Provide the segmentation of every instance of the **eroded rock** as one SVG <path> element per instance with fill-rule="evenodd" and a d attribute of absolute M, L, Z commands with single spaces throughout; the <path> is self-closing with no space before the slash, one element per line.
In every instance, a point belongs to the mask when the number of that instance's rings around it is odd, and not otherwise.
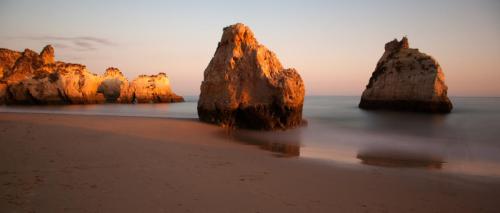
<path fill-rule="evenodd" d="M 7 101 L 7 84 L 3 82 L 0 82 L 0 105 L 3 104 L 5 104 Z"/>
<path fill-rule="evenodd" d="M 438 62 L 430 56 L 409 47 L 408 38 L 404 37 L 401 41 L 393 40 L 385 45 L 385 52 L 377 64 L 376 68 L 371 77 L 367 86 L 362 95 L 359 107 L 365 109 L 388 109 L 446 113 L 450 112 L 452 108 L 452 104 L 447 95 L 447 89 L 443 72 Z"/>
<path fill-rule="evenodd" d="M 112 103 L 127 103 L 129 98 L 128 97 L 128 91 L 129 83 L 120 70 L 113 67 L 107 69 L 102 77 L 101 82 L 98 88 L 98 92 L 103 94 L 107 102 Z"/>
<path fill-rule="evenodd" d="M 81 104 L 104 103 L 104 98 L 102 94 L 97 93 L 97 88 L 101 81 L 100 77 L 88 71 L 85 66 L 77 64 L 70 64 L 58 62 L 50 66 L 49 71 L 40 70 L 32 76 L 20 81 L 16 83 L 10 83 L 9 87 L 10 101 L 7 103 L 18 104 Z"/>
<path fill-rule="evenodd" d="M 40 56 L 44 64 L 48 64 L 55 63 L 55 59 L 54 48 L 50 45 L 46 45 L 42 51 L 41 50 Z"/>
<path fill-rule="evenodd" d="M 295 69 L 284 69 L 275 54 L 257 42 L 252 31 L 247 26 L 238 23 L 224 28 L 221 40 L 214 55 L 204 73 L 204 79 L 202 83 L 200 97 L 198 103 L 198 114 L 201 121 L 217 124 L 256 129 L 284 129 L 300 125 L 302 121 L 302 109 L 305 91 L 303 81 Z"/>
<path fill-rule="evenodd" d="M 0 48 L 0 79 L 2 79 L 4 75 L 10 73 L 15 64 L 19 57 L 21 57 L 21 53 L 16 51 L 11 50 L 2 48 Z"/>
<path fill-rule="evenodd" d="M 151 103 L 174 102 L 180 102 L 184 101 L 183 97 L 179 96 L 172 92 L 170 85 L 169 79 L 165 73 L 160 73 L 157 75 L 141 75 L 137 78 L 133 80 L 130 84 L 128 91 L 128 100 L 132 102 L 139 103 Z"/>
<path fill-rule="evenodd" d="M 42 50 L 40 54 L 28 49 L 24 50 L 22 53 L 5 49 L 0 49 L 0 66 L 2 69 L 3 76 L 0 80 L 0 104 L 91 104 L 108 102 L 111 103 L 132 103 L 137 95 L 140 103 L 159 102 L 174 102 L 183 101 L 182 97 L 178 96 L 172 92 L 167 76 L 164 73 L 157 76 L 141 76 L 137 82 L 130 86 L 127 80 L 117 68 L 108 68 L 103 76 L 99 76 L 87 70 L 84 65 L 61 62 L 54 59 L 54 50 L 52 46 L 48 45 Z"/>

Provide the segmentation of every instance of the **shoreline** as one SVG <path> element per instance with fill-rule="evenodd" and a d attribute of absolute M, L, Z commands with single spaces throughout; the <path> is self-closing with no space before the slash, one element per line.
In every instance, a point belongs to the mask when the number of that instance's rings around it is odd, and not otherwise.
<path fill-rule="evenodd" d="M 493 212 L 497 210 L 496 198 L 500 195 L 500 181 L 495 178 L 479 178 L 413 169 L 387 168 L 362 165 L 353 166 L 305 157 L 279 157 L 254 145 L 248 145 L 220 136 L 224 130 L 217 126 L 182 118 L 165 118 L 101 115 L 79 115 L 32 113 L 10 113 L 0 112 L 0 209 L 7 211 L 80 212 L 135 212 L 139 211 L 154 212 L 300 212 L 460 212 Z"/>

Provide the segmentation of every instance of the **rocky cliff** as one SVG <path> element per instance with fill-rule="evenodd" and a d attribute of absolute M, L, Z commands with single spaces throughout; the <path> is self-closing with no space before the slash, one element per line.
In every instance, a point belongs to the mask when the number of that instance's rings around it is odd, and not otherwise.
<path fill-rule="evenodd" d="M 0 49 L 0 64 L 2 77 L 0 79 L 0 104 L 4 103 L 11 104 L 91 104 L 108 102 L 109 103 L 135 103 L 136 86 L 130 86 L 128 81 L 117 68 L 108 68 L 102 77 L 88 71 L 84 65 L 55 61 L 53 46 L 48 45 L 39 54 L 31 50 L 27 49 L 22 52 L 23 53 L 5 49 Z M 163 81 L 153 81 L 147 86 L 156 88 L 153 94 L 161 94 L 161 97 L 177 97 L 175 98 L 159 98 L 153 95 L 145 97 L 141 97 L 140 103 L 159 102 L 174 102 L 183 101 L 182 97 L 175 95 L 171 90 L 166 75 L 163 74 Z"/>
<path fill-rule="evenodd" d="M 366 88 L 363 92 L 359 107 L 365 109 L 388 109 L 446 113 L 450 112 L 452 108 L 452 104 L 447 96 L 447 89 L 443 72 L 438 62 L 430 56 L 409 47 L 408 38 L 404 37 L 401 41 L 394 40 L 385 44 L 385 52 L 378 62 Z"/>
<path fill-rule="evenodd" d="M 222 37 L 214 55 L 204 73 L 204 79 L 200 88 L 201 92 L 198 104 L 198 114 L 201 121 L 244 128 L 261 129 L 284 129 L 300 125 L 302 121 L 302 109 L 305 91 L 303 81 L 295 69 L 284 69 L 275 54 L 257 42 L 252 31 L 246 26 L 242 24 L 236 24 L 224 28 Z"/>

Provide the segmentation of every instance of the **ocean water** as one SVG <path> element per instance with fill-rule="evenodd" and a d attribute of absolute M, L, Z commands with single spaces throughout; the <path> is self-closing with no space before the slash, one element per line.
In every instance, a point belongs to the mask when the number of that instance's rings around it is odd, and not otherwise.
<path fill-rule="evenodd" d="M 500 177 L 500 98 L 458 97 L 451 98 L 455 109 L 449 114 L 430 114 L 406 112 L 376 111 L 368 111 L 357 108 L 359 97 L 330 96 L 312 96 L 305 99 L 303 114 L 308 124 L 299 128 L 283 131 L 263 132 L 244 130 L 237 130 L 221 135 L 235 141 L 255 144 L 264 149 L 272 151 L 277 157 L 294 157 L 311 158 L 348 164 L 393 167 L 408 167 L 471 175 Z M 0 106 L 0 112 L 17 112 L 98 115 L 109 115 L 197 119 L 197 97 L 186 97 L 186 102 L 170 104 L 136 104 L 71 105 L 61 106 Z"/>

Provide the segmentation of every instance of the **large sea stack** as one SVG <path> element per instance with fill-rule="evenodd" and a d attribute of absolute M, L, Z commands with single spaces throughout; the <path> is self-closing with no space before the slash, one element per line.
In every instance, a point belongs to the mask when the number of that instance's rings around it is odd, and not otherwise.
<path fill-rule="evenodd" d="M 239 23 L 224 28 L 222 37 L 214 55 L 204 73 L 204 79 L 201 85 L 201 92 L 198 104 L 198 114 L 201 121 L 234 127 L 266 130 L 291 128 L 300 125 L 302 121 L 302 110 L 305 90 L 303 81 L 295 69 L 284 69 L 275 54 L 257 42 L 252 31 L 245 25 Z"/>
<path fill-rule="evenodd" d="M 143 103 L 156 102 L 174 102 L 183 101 L 182 97 L 178 96 L 172 92 L 166 75 L 161 72 L 162 80 L 158 81 L 154 78 L 146 79 L 147 85 L 137 89 L 136 83 L 129 86 L 128 81 L 117 68 L 108 68 L 103 76 L 96 75 L 87 70 L 84 65 L 61 62 L 55 60 L 53 47 L 48 45 L 39 54 L 31 50 L 27 49 L 23 52 L 19 52 L 6 49 L 0 49 L 0 104 L 83 104 L 108 103 L 132 103 L 139 102 Z M 136 95 L 148 92 L 149 96 Z M 138 79 L 145 78 L 141 75 Z"/>
<path fill-rule="evenodd" d="M 394 40 L 385 44 L 385 51 L 382 57 L 378 62 L 376 68 L 371 77 L 367 86 L 362 95 L 359 107 L 365 109 L 388 109 L 414 111 L 437 113 L 449 113 L 452 109 L 452 104 L 447 96 L 447 89 L 443 72 L 437 61 L 429 55 L 422 53 L 417 49 L 409 48 L 409 43 L 407 38 L 403 37 L 401 41 Z"/>

